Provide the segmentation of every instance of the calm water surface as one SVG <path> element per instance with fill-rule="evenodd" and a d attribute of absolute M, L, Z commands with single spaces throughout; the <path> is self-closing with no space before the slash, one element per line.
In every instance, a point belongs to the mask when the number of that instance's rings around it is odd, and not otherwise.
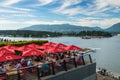
<path fill-rule="evenodd" d="M 120 37 L 104 38 L 98 39 L 100 38 L 88 39 L 82 39 L 79 37 L 59 37 L 55 38 L 42 38 L 40 39 L 45 39 L 50 41 L 63 43 L 69 45 L 73 44 L 83 48 L 97 48 L 97 49 L 96 53 L 93 53 L 92 55 L 94 59 L 95 57 L 96 63 L 97 61 L 97 66 L 100 67 L 106 68 L 106 69 L 116 73 L 120 73 L 120 61 L 119 63 L 120 59 Z M 41 38 L 11 38 L 9 39 L 16 40 L 24 40 L 39 39 Z"/>

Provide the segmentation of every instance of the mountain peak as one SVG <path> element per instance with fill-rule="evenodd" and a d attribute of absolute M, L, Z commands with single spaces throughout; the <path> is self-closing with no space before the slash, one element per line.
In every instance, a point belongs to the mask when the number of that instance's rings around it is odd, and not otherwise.
<path fill-rule="evenodd" d="M 85 30 L 90 31 L 101 31 L 102 29 L 98 27 L 97 28 L 91 27 L 77 26 L 69 24 L 57 24 L 53 25 L 33 25 L 29 27 L 26 27 L 19 30 L 26 30 L 39 31 L 43 31 L 56 32 L 65 32 L 63 33 L 70 32 L 79 32 L 84 30 L 87 31 Z"/>
<path fill-rule="evenodd" d="M 114 33 L 120 33 L 120 22 L 115 24 L 114 24 L 110 27 L 106 29 L 106 31 Z"/>

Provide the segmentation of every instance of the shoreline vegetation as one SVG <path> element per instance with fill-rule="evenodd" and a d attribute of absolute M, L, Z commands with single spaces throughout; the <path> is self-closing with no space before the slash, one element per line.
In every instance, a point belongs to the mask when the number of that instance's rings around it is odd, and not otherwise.
<path fill-rule="evenodd" d="M 82 37 L 86 37 L 87 36 L 93 38 L 97 38 L 112 37 L 113 35 L 111 33 L 102 31 L 87 31 L 73 32 L 66 32 L 68 33 L 64 32 L 63 33 L 57 32 L 53 32 L 41 31 L 37 31 L 23 30 L 0 30 L 0 36 L 5 37 L 31 37 L 35 38 L 33 37 L 37 38 L 35 37 L 39 38 L 54 37 L 67 36 Z"/>
<path fill-rule="evenodd" d="M 34 43 L 35 44 L 41 45 L 48 42 L 48 40 L 32 40 L 26 41 L 28 40 L 18 41 L 10 41 L 12 40 L 5 42 L 0 42 L 0 47 L 8 45 L 19 46 L 27 45 L 30 44 Z"/>

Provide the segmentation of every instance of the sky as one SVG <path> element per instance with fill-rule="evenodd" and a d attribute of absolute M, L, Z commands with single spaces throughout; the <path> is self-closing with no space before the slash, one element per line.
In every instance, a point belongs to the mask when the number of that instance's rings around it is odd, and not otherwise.
<path fill-rule="evenodd" d="M 0 0 L 0 30 L 13 30 L 25 27 L 32 26 L 30 25 L 47 24 L 51 25 L 56 24 L 70 24 L 80 26 L 86 26 L 93 27 L 98 26 L 105 29 L 119 22 L 120 22 L 120 0 Z"/>

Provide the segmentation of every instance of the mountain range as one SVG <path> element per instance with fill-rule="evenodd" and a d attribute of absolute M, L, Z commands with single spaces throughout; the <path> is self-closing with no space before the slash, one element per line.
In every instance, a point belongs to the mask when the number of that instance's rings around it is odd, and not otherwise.
<path fill-rule="evenodd" d="M 118 24 L 115 24 L 105 30 L 108 32 L 115 33 L 120 33 L 120 23 L 116 23 Z"/>
<path fill-rule="evenodd" d="M 43 31 L 56 32 L 68 33 L 69 32 L 74 32 L 87 31 L 103 31 L 112 32 L 110 33 L 115 32 L 113 33 L 117 32 L 115 33 L 120 33 L 120 23 L 116 23 L 118 24 L 115 24 L 110 27 L 106 29 L 103 29 L 99 27 L 95 27 L 81 26 L 72 25 L 68 24 L 64 24 L 52 25 L 34 25 L 27 27 L 19 29 L 20 30 L 25 30 L 38 31 Z"/>

